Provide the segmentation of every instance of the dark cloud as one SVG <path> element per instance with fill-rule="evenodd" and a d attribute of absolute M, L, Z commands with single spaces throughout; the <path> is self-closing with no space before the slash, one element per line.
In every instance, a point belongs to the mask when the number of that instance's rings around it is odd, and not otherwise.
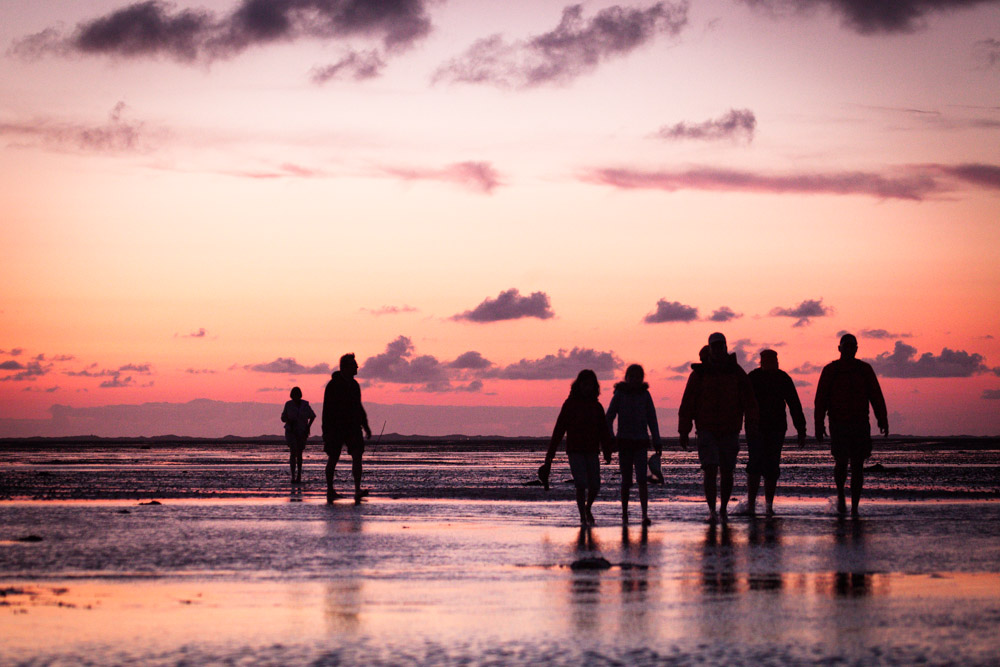
<path fill-rule="evenodd" d="M 111 379 L 103 381 L 99 384 L 99 388 L 118 388 L 131 387 L 136 385 L 134 378 L 131 376 L 122 377 L 120 374 L 116 373 Z"/>
<path fill-rule="evenodd" d="M 973 46 L 973 55 L 980 67 L 988 69 L 1000 68 L 1000 40 L 990 38 L 975 42 Z"/>
<path fill-rule="evenodd" d="M 1000 400 L 1000 389 L 985 389 L 982 394 L 981 398 L 985 400 Z"/>
<path fill-rule="evenodd" d="M 808 387 L 812 385 L 809 381 L 798 379 L 797 379 L 793 381 L 793 383 L 796 387 Z"/>
<path fill-rule="evenodd" d="M 120 371 L 112 369 L 100 369 L 96 362 L 79 371 L 64 371 L 64 375 L 75 377 L 108 377 L 113 376 Z"/>
<path fill-rule="evenodd" d="M 320 363 L 310 367 L 300 364 L 293 358 L 279 358 L 271 362 L 243 366 L 244 369 L 256 372 L 294 374 L 313 374 L 322 375 L 329 374 L 333 371 L 327 363 Z"/>
<path fill-rule="evenodd" d="M 691 369 L 691 364 L 697 362 L 693 361 L 691 362 L 687 362 L 674 366 L 668 367 L 668 370 L 675 373 L 688 373 Z"/>
<path fill-rule="evenodd" d="M 152 364 L 147 363 L 143 364 L 127 364 L 122 366 L 117 369 L 121 372 L 133 372 L 141 374 L 149 374 L 152 372 L 151 365 Z"/>
<path fill-rule="evenodd" d="M 455 315 L 450 319 L 454 320 L 486 323 L 532 317 L 540 319 L 548 319 L 554 316 L 548 295 L 541 291 L 535 292 L 526 297 L 521 295 L 518 289 L 512 288 L 500 293 L 496 299 L 487 298 L 474 309 Z"/>
<path fill-rule="evenodd" d="M 790 371 L 792 373 L 806 375 L 820 373 L 822 370 L 823 366 L 814 364 L 810 362 L 806 362 Z"/>
<path fill-rule="evenodd" d="M 833 312 L 832 308 L 822 305 L 822 299 L 816 300 L 809 299 L 802 302 L 793 308 L 788 308 L 776 307 L 770 311 L 769 315 L 773 317 L 787 317 L 797 319 L 792 327 L 800 327 L 805 326 L 811 323 L 811 318 L 828 316 Z"/>
<path fill-rule="evenodd" d="M 593 369 L 600 378 L 613 378 L 616 370 L 623 367 L 622 361 L 612 352 L 602 352 L 586 348 L 574 348 L 568 352 L 560 349 L 555 355 L 550 354 L 537 360 L 522 359 L 516 363 L 489 372 L 484 376 L 514 380 L 535 380 L 574 379 L 581 370 L 586 368 Z"/>
<path fill-rule="evenodd" d="M 869 172 L 857 172 L 770 174 L 709 167 L 675 171 L 649 171 L 625 168 L 605 168 L 586 171 L 580 178 L 585 181 L 625 189 L 653 189 L 671 192 L 682 190 L 727 191 L 784 194 L 864 195 L 882 199 L 899 199 L 919 201 L 947 189 L 940 180 L 926 170 L 909 170 L 898 175 L 886 175 Z"/>
<path fill-rule="evenodd" d="M 370 313 L 375 316 L 390 315 L 407 313 L 418 312 L 417 308 L 408 305 L 398 306 L 390 306 L 386 305 L 376 309 L 361 308 L 361 311 Z"/>
<path fill-rule="evenodd" d="M 207 374 L 216 374 L 217 371 L 210 369 L 199 369 L 189 368 L 185 370 L 185 373 L 194 375 Z"/>
<path fill-rule="evenodd" d="M 839 330 L 836 335 L 839 338 L 847 334 L 853 334 L 860 338 L 864 338 L 880 340 L 887 339 L 909 338 L 913 335 L 909 333 L 893 333 L 883 329 L 863 329 L 857 332 L 853 332 L 846 330 Z"/>
<path fill-rule="evenodd" d="M 24 352 L 23 348 L 14 348 L 8 352 L 12 356 L 20 356 Z"/>
<path fill-rule="evenodd" d="M 733 319 L 741 318 L 743 313 L 736 313 L 730 308 L 726 306 L 723 306 L 714 311 L 708 319 L 709 321 L 718 322 L 727 322 Z"/>
<path fill-rule="evenodd" d="M 62 55 L 74 53 L 130 59 L 166 57 L 183 63 L 208 62 L 236 56 L 254 47 L 303 39 L 327 40 L 357 38 L 379 40 L 387 51 L 398 51 L 408 48 L 431 31 L 425 0 L 394 0 L 382 2 L 367 0 L 242 0 L 227 14 L 220 16 L 203 9 L 175 9 L 173 5 L 155 0 L 126 5 L 108 14 L 79 24 L 70 36 L 64 36 L 51 29 L 23 38 L 10 49 L 13 54 L 31 58 L 47 53 Z"/>
<path fill-rule="evenodd" d="M 147 128 L 144 123 L 127 120 L 124 116 L 127 108 L 124 102 L 118 102 L 112 109 L 106 122 L 99 124 L 92 124 L 44 119 L 5 123 L 0 123 L 0 135 L 6 135 L 24 143 L 41 145 L 54 150 L 105 153 L 125 153 L 146 152 L 152 149 L 165 132 Z"/>
<path fill-rule="evenodd" d="M 1000 189 L 1000 166 L 995 165 L 970 163 L 957 165 L 929 165 L 929 167 L 937 170 L 946 175 L 967 183 L 991 189 Z"/>
<path fill-rule="evenodd" d="M 885 352 L 872 359 L 866 359 L 880 376 L 895 378 L 944 378 L 967 377 L 991 371 L 985 364 L 985 359 L 981 354 L 943 348 L 941 354 L 936 356 L 928 352 L 917 357 L 917 349 L 898 340 L 892 352 Z"/>
<path fill-rule="evenodd" d="M 19 372 L 0 378 L 0 381 L 12 381 L 16 382 L 27 381 L 34 381 L 39 377 L 43 376 L 49 373 L 52 368 L 52 363 L 43 364 L 41 360 L 37 358 L 20 366 L 20 368 L 12 368 L 5 365 L 12 362 L 5 362 L 4 366 L 5 370 L 18 370 Z"/>
<path fill-rule="evenodd" d="M 387 63 L 377 51 L 371 50 L 369 51 L 352 51 L 335 63 L 329 65 L 315 67 L 310 74 L 311 81 L 317 85 L 321 85 L 333 79 L 342 78 L 348 78 L 357 81 L 361 81 L 379 77 Z"/>
<path fill-rule="evenodd" d="M 495 85 L 502 88 L 528 88 L 541 85 L 566 83 L 579 76 L 593 71 L 602 63 L 628 54 L 662 34 L 676 35 L 687 25 L 688 1 L 673 3 L 659 2 L 645 9 L 615 6 L 602 9 L 589 19 L 584 18 L 582 5 L 565 6 L 559 25 L 551 31 L 521 41 L 507 42 L 499 33 L 476 41 L 461 55 L 444 64 L 434 75 L 434 81 Z"/>
<path fill-rule="evenodd" d="M 388 344 L 385 352 L 369 358 L 360 366 L 359 375 L 367 380 L 411 385 L 424 384 L 448 385 L 449 378 L 445 367 L 434 357 L 430 355 L 414 356 L 414 345 L 408 337 L 400 336 Z"/>
<path fill-rule="evenodd" d="M 469 351 L 460 355 L 453 361 L 446 364 L 450 368 L 464 370 L 483 370 L 493 367 L 493 362 L 485 358 L 478 351 Z"/>
<path fill-rule="evenodd" d="M 0 363 L 0 370 L 24 370 L 26 367 L 19 362 L 14 360 L 11 360 Z"/>
<path fill-rule="evenodd" d="M 725 114 L 719 118 L 694 123 L 680 122 L 674 125 L 662 127 L 657 133 L 657 137 L 667 140 L 675 140 L 690 139 L 699 140 L 742 139 L 750 143 L 753 139 L 756 126 L 756 119 L 754 113 L 748 109 L 731 109 Z"/>
<path fill-rule="evenodd" d="M 200 328 L 195 332 L 183 336 L 189 338 L 203 338 L 207 336 L 207 332 L 205 328 Z"/>
<path fill-rule="evenodd" d="M 643 321 L 650 324 L 672 322 L 691 322 L 698 319 L 698 308 L 682 304 L 676 301 L 669 302 L 664 299 L 658 299 L 655 310 L 644 317 Z"/>
<path fill-rule="evenodd" d="M 484 194 L 491 194 L 495 188 L 503 184 L 499 173 L 490 162 L 476 161 L 467 161 L 448 165 L 443 168 L 418 168 L 386 167 L 382 169 L 383 172 L 394 177 L 409 181 L 422 180 L 438 181 L 456 184 Z"/>
<path fill-rule="evenodd" d="M 862 35 L 901 33 L 911 32 L 924 26 L 926 15 L 933 13 L 943 13 L 984 4 L 993 4 L 996 0 L 742 0 L 748 5 L 766 10 L 774 14 L 808 13 L 818 8 L 823 8 L 839 16 L 844 26 Z"/>

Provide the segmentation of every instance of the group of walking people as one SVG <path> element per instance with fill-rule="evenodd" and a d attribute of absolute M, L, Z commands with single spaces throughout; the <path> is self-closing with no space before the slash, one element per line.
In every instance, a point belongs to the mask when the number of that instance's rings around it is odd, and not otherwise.
<path fill-rule="evenodd" d="M 755 514 L 760 483 L 763 478 L 767 516 L 774 515 L 773 503 L 780 472 L 780 460 L 790 414 L 800 448 L 806 442 L 806 421 L 793 379 L 779 368 L 777 352 L 768 348 L 760 352 L 760 367 L 747 374 L 727 347 L 725 335 L 715 332 L 699 353 L 700 361 L 692 365 L 679 410 L 678 430 L 680 447 L 688 451 L 692 428 L 696 429 L 696 441 L 710 521 L 725 520 L 732 491 L 741 431 L 745 431 L 748 451 L 747 472 L 747 513 Z M 649 526 L 647 466 L 655 479 L 662 482 L 662 446 L 654 405 L 640 364 L 629 365 L 623 382 L 618 382 L 606 413 L 599 400 L 600 386 L 594 370 L 580 371 L 560 412 L 539 476 L 546 488 L 556 451 L 565 437 L 582 527 L 596 523 L 591 509 L 600 489 L 600 454 L 609 465 L 617 448 L 621 478 L 622 524 L 629 523 L 629 498 L 634 479 L 639 490 L 643 526 Z M 888 435 L 889 428 L 884 398 L 872 366 L 856 358 L 858 346 L 855 336 L 847 334 L 840 339 L 840 357 L 823 368 L 817 388 L 815 402 L 815 436 L 820 443 L 826 436 L 825 418 L 829 417 L 838 513 L 846 513 L 845 484 L 849 467 L 851 472 L 851 513 L 856 517 L 863 485 L 863 467 L 872 450 L 868 405 L 872 407 L 881 434 Z M 655 453 L 647 461 L 650 443 Z M 612 432 L 617 418 L 617 436 Z"/>
<path fill-rule="evenodd" d="M 806 442 L 806 421 L 794 382 L 779 366 L 777 352 L 766 348 L 760 352 L 760 367 L 747 374 L 728 350 L 724 334 L 712 333 L 690 372 L 679 409 L 678 429 L 680 446 L 688 451 L 691 431 L 694 427 L 710 521 L 725 520 L 732 491 L 741 431 L 745 431 L 747 446 L 747 512 L 754 515 L 761 479 L 764 483 L 766 514 L 772 515 L 789 413 L 801 448 Z M 582 527 L 595 525 L 592 507 L 600 490 L 600 456 L 608 465 L 617 451 L 621 480 L 622 523 L 629 523 L 629 501 L 634 481 L 638 489 L 643 527 L 651 524 L 648 509 L 648 479 L 662 482 L 662 445 L 654 403 L 641 364 L 627 367 L 623 381 L 617 383 L 607 410 L 600 404 L 600 384 L 594 370 L 580 370 L 558 415 L 546 456 L 537 474 L 547 490 L 554 457 L 564 438 Z M 869 404 L 883 436 L 889 433 L 885 401 L 872 366 L 856 358 L 858 342 L 852 334 L 843 335 L 839 346 L 840 358 L 823 367 L 815 395 L 815 438 L 824 441 L 828 417 L 839 513 L 846 513 L 845 483 L 851 470 L 851 514 L 857 516 L 863 481 L 863 467 L 872 450 L 869 417 Z M 334 487 L 335 468 L 345 447 L 351 458 L 356 504 L 367 494 L 361 485 L 365 440 L 372 436 L 357 380 L 358 365 L 353 354 L 344 354 L 325 388 L 322 415 L 322 434 L 326 455 L 327 503 L 339 497 Z M 301 484 L 302 454 L 316 415 L 296 386 L 282 412 L 293 484 Z"/>

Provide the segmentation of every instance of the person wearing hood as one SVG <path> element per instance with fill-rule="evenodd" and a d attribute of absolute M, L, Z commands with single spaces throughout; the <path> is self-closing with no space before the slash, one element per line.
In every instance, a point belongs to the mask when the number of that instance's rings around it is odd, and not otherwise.
<path fill-rule="evenodd" d="M 654 404 L 648 389 L 649 385 L 644 380 L 644 370 L 641 365 L 633 364 L 626 369 L 625 381 L 617 383 L 606 416 L 608 427 L 612 430 L 616 417 L 618 421 L 617 440 L 621 481 L 622 523 L 627 526 L 629 497 L 634 471 L 639 491 L 643 526 L 651 525 L 648 512 L 647 453 L 651 438 L 656 455 L 662 455 L 662 448 Z"/>
<path fill-rule="evenodd" d="M 326 468 L 327 492 L 327 502 L 331 504 L 338 495 L 334 489 L 334 479 L 335 469 L 345 445 L 352 459 L 352 472 L 355 489 L 355 502 L 359 504 L 365 493 L 361 488 L 362 468 L 362 457 L 364 450 L 363 430 L 366 438 L 370 440 L 372 435 L 362 403 L 360 386 L 354 378 L 359 372 L 355 354 L 344 354 L 340 359 L 340 370 L 333 372 L 325 389 L 322 416 L 322 431 L 325 451 L 329 457 Z"/>
<path fill-rule="evenodd" d="M 760 350 L 760 367 L 751 371 L 748 375 L 758 406 L 760 415 L 759 428 L 756 434 L 748 433 L 747 442 L 748 451 L 747 474 L 747 511 L 752 517 L 756 511 L 756 503 L 761 477 L 765 478 L 764 485 L 767 517 L 773 515 L 773 502 L 780 473 L 780 458 L 787 428 L 786 403 L 797 434 L 799 448 L 804 447 L 806 436 L 806 422 L 794 382 L 789 375 L 779 368 L 777 351 L 769 349 Z"/>
<path fill-rule="evenodd" d="M 718 489 L 721 518 L 727 520 L 727 505 L 732 493 L 734 471 L 739 448 L 739 435 L 745 420 L 748 433 L 757 430 L 758 408 L 750 383 L 745 372 L 739 365 L 734 354 L 728 352 L 725 335 L 717 332 L 709 336 L 709 361 L 693 364 L 679 409 L 678 429 L 681 447 L 687 448 L 692 425 L 696 427 L 699 460 L 703 469 L 705 498 L 710 511 L 710 521 L 715 521 L 720 516 L 716 511 L 716 494 Z"/>

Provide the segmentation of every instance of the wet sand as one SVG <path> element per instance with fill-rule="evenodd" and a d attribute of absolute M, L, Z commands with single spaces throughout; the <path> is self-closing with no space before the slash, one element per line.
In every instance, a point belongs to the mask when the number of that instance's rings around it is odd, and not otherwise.
<path fill-rule="evenodd" d="M 597 528 L 585 533 L 574 525 L 572 503 L 549 501 L 394 500 L 376 497 L 362 504 L 280 500 L 166 500 L 160 505 L 139 505 L 134 501 L 0 502 L 0 662 L 7 664 L 446 664 L 915 664 L 994 664 L 1000 648 L 1000 502 L 872 502 L 859 522 L 834 516 L 827 499 L 784 500 L 776 520 L 733 518 L 727 527 L 706 525 L 702 503 L 657 501 L 651 510 L 655 523 L 648 531 L 620 525 L 619 505 L 609 500 L 596 504 Z M 597 556 L 609 561 L 610 570 L 574 570 L 572 563 Z"/>

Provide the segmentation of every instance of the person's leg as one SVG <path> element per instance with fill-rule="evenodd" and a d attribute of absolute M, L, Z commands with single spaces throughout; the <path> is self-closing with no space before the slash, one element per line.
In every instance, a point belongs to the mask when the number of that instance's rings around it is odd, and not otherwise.
<path fill-rule="evenodd" d="M 760 475 L 757 471 L 752 471 L 748 465 L 747 474 L 747 511 L 751 516 L 756 514 L 756 501 L 760 484 Z M 767 489 L 765 484 L 765 494 Z"/>
<path fill-rule="evenodd" d="M 859 516 L 859 504 L 862 492 L 864 476 L 864 459 L 859 457 L 851 458 L 851 512 L 854 517 Z"/>
<path fill-rule="evenodd" d="M 328 456 L 325 472 L 327 487 L 327 502 L 331 504 L 338 495 L 334 488 L 335 469 L 340 457 L 342 448 L 342 442 L 338 440 L 332 440 L 325 443 L 324 448 Z"/>
<path fill-rule="evenodd" d="M 727 466 L 720 466 L 720 515 L 724 520 L 727 516 L 727 506 L 732 492 L 734 481 L 734 469 Z"/>
<path fill-rule="evenodd" d="M 585 527 L 590 525 L 588 514 L 589 507 L 587 502 L 588 488 L 578 485 L 576 487 L 576 500 L 580 517 L 580 526 Z"/>
<path fill-rule="evenodd" d="M 630 446 L 619 440 L 619 466 L 621 481 L 621 487 L 620 496 L 622 512 L 622 521 L 623 525 L 628 524 L 628 510 L 629 498 L 632 481 L 632 473 L 634 465 L 633 460 L 633 452 Z"/>
<path fill-rule="evenodd" d="M 359 503 L 363 494 L 361 486 L 362 474 L 363 474 L 362 457 L 362 452 L 356 452 L 352 454 L 352 473 L 355 491 L 355 501 Z"/>
<path fill-rule="evenodd" d="M 834 476 L 837 489 L 837 506 L 838 512 L 842 514 L 846 512 L 845 489 L 845 485 L 847 476 L 848 462 L 848 457 L 837 457 L 835 460 Z"/>
<path fill-rule="evenodd" d="M 764 484 L 766 504 L 766 513 L 768 517 L 774 515 L 773 504 L 778 479 L 778 476 L 770 476 L 765 477 Z"/>
<path fill-rule="evenodd" d="M 714 520 L 717 516 L 716 507 L 716 503 L 717 485 L 716 478 L 718 470 L 718 465 L 703 465 L 704 479 L 704 486 L 705 498 L 710 511 L 710 518 Z"/>
<path fill-rule="evenodd" d="M 638 483 L 643 525 L 647 526 L 651 524 L 648 514 L 648 486 L 646 478 L 642 478 Z"/>
<path fill-rule="evenodd" d="M 294 447 L 290 449 L 289 456 L 289 462 L 291 478 L 291 482 L 293 483 L 296 481 L 295 476 L 295 452 Z"/>
<path fill-rule="evenodd" d="M 595 452 L 587 457 L 587 482 L 586 515 L 587 521 L 590 526 L 596 525 L 596 521 L 592 512 L 592 506 L 598 496 L 601 484 L 600 475 L 600 461 L 599 454 Z"/>

